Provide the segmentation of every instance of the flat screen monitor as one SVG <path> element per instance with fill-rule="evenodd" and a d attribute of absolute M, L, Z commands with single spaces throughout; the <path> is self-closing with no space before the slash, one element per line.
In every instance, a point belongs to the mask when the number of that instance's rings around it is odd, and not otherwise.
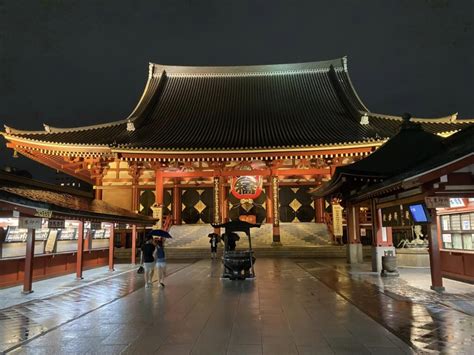
<path fill-rule="evenodd" d="M 412 218 L 415 223 L 429 223 L 430 221 L 430 217 L 426 208 L 423 203 L 418 203 L 420 204 L 415 204 L 409 205 L 409 208 Z"/>

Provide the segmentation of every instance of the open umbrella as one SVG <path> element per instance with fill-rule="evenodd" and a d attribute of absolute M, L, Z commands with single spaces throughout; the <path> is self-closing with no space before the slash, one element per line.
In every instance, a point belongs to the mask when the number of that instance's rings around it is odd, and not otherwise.
<path fill-rule="evenodd" d="M 147 234 L 149 235 L 164 238 L 172 238 L 172 236 L 166 231 L 159 229 L 153 229 Z"/>

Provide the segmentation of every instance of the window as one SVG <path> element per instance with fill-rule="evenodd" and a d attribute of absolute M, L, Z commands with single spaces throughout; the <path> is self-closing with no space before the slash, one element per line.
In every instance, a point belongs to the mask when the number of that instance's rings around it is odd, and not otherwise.
<path fill-rule="evenodd" d="M 444 249 L 468 250 L 470 251 L 474 250 L 474 213 L 467 213 L 444 215 L 440 216 L 441 227 L 442 231 L 442 244 Z"/>

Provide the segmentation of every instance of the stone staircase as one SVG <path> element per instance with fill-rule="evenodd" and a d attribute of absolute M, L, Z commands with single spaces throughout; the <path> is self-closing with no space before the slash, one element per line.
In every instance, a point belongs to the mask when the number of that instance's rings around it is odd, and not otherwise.
<path fill-rule="evenodd" d="M 325 224 L 307 223 L 280 223 L 280 230 L 282 247 L 272 247 L 272 224 L 266 224 L 251 230 L 252 244 L 256 257 L 316 258 L 346 258 L 346 246 L 333 246 Z M 172 226 L 169 233 L 174 237 L 166 242 L 167 257 L 171 259 L 194 259 L 209 258 L 210 248 L 208 234 L 213 231 L 211 225 L 201 225 L 188 225 Z M 130 259 L 130 249 L 115 249 L 115 256 L 119 259 Z M 248 248 L 247 238 L 244 233 L 239 233 L 241 238 L 237 245 L 237 249 L 244 249 Z M 223 244 L 218 247 L 218 254 L 222 256 Z M 370 247 L 364 249 L 364 255 L 370 255 Z"/>
<path fill-rule="evenodd" d="M 327 245 L 331 245 L 331 238 L 328 232 L 325 224 L 309 223 L 281 223 L 280 227 L 281 241 L 284 246 L 301 247 L 310 247 Z M 168 248 L 174 247 L 181 248 L 209 248 L 209 241 L 208 234 L 212 232 L 213 228 L 209 225 L 180 225 L 171 227 L 170 234 L 174 237 L 165 243 Z M 271 246 L 272 242 L 272 224 L 264 224 L 259 228 L 255 228 L 251 229 L 252 243 L 253 248 L 265 248 Z M 244 233 L 238 233 L 241 238 L 241 242 L 238 242 L 237 247 L 243 244 L 247 247 L 246 237 Z"/>

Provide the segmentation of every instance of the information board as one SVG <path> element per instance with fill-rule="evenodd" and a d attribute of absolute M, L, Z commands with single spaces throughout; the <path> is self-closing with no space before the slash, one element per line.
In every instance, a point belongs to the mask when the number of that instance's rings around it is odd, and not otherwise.
<path fill-rule="evenodd" d="M 55 219 L 49 219 L 48 222 L 48 228 L 55 229 L 61 229 L 65 228 L 65 220 Z"/>
<path fill-rule="evenodd" d="M 333 223 L 333 230 L 334 236 L 339 237 L 343 236 L 343 220 L 342 215 L 343 207 L 338 204 L 334 204 L 332 205 Z"/>
<path fill-rule="evenodd" d="M 19 220 L 19 228 L 32 229 L 41 229 L 42 225 L 42 219 L 40 218 L 34 218 L 24 217 L 20 217 Z"/>
<path fill-rule="evenodd" d="M 58 230 L 53 229 L 53 230 L 50 231 L 45 247 L 45 252 L 48 253 L 52 253 L 54 252 L 58 234 Z"/>

